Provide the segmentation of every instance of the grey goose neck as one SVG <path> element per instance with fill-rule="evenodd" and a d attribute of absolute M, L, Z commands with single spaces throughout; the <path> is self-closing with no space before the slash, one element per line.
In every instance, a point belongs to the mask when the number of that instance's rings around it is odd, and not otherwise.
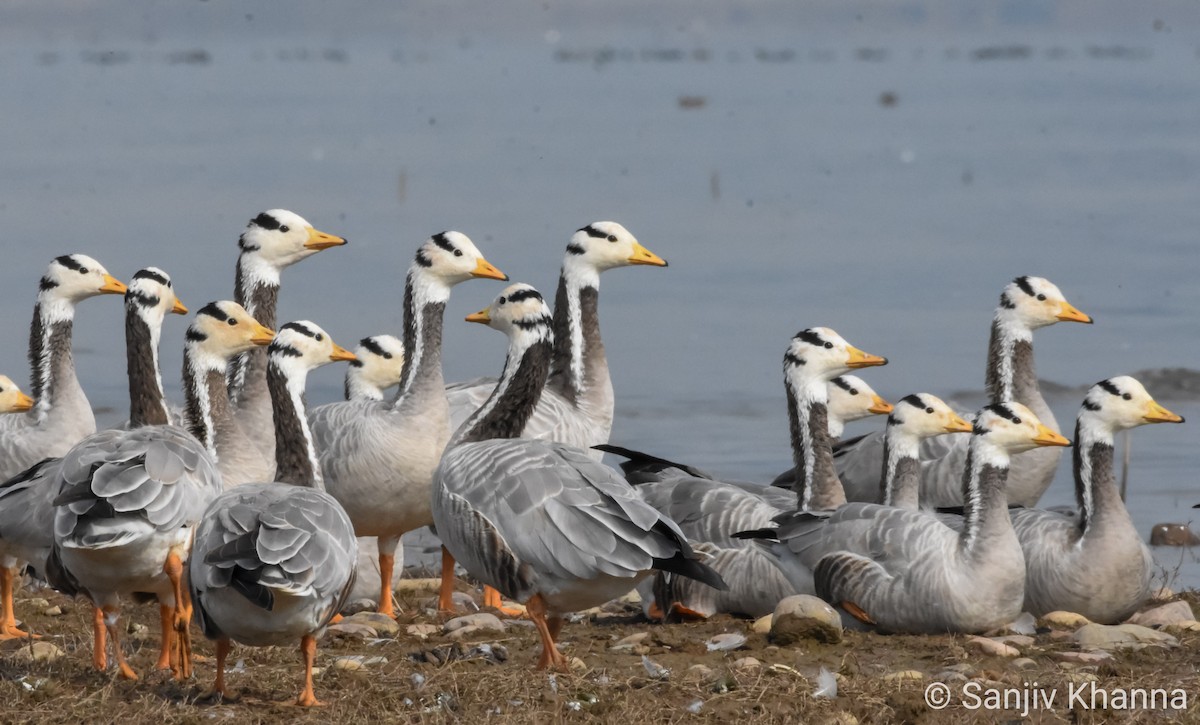
<path fill-rule="evenodd" d="M 298 386 L 289 380 L 288 374 L 268 359 L 267 382 L 272 402 L 276 447 L 275 445 L 276 481 L 323 490 L 324 486 L 319 471 L 306 416 L 306 403 L 303 391 L 303 381 L 298 381 Z"/>
<path fill-rule="evenodd" d="M 826 405 L 818 401 L 800 401 L 791 385 L 786 384 L 789 422 L 795 470 L 793 490 L 797 497 L 797 509 L 801 511 L 831 510 L 847 502 L 834 466 L 832 450 L 828 433 L 828 414 Z"/>
<path fill-rule="evenodd" d="M 552 326 L 554 337 L 553 357 L 548 385 L 576 406 L 587 393 L 600 390 L 605 384 L 609 384 L 607 363 L 600 331 L 598 308 L 598 287 L 586 282 L 576 282 L 563 269 L 556 293 Z"/>
<path fill-rule="evenodd" d="M 1113 469 L 1114 450 L 1112 440 L 1090 432 L 1088 428 L 1077 421 L 1075 443 L 1073 453 L 1073 466 L 1077 501 L 1081 515 L 1080 530 L 1083 536 L 1112 522 L 1129 523 L 1130 519 L 1127 510 L 1121 500 Z"/>
<path fill-rule="evenodd" d="M 183 374 L 186 414 L 189 432 L 203 444 L 216 459 L 217 454 L 216 435 L 218 429 L 231 427 L 233 423 L 233 411 L 228 396 L 226 384 L 226 369 L 208 367 L 198 364 L 190 347 L 185 352 Z"/>
<path fill-rule="evenodd" d="M 422 404 L 426 401 L 440 399 L 447 408 L 442 367 L 442 336 L 445 301 L 421 299 L 416 289 L 415 271 L 410 271 L 405 287 L 404 308 L 404 349 L 408 352 L 405 357 L 398 391 L 394 403 L 394 408 L 399 409 L 410 404 Z"/>
<path fill-rule="evenodd" d="M 489 398 L 462 426 L 463 435 L 450 445 L 496 439 L 512 439 L 520 437 L 545 388 L 552 355 L 552 346 L 549 340 L 542 338 L 526 348 L 517 360 L 507 359 L 497 386 Z"/>
<path fill-rule="evenodd" d="M 989 342 L 988 359 L 986 374 L 986 391 L 991 404 L 1016 400 L 1031 408 L 1037 413 L 1046 406 L 1039 389 L 1034 363 L 1032 340 L 1006 334 L 1003 324 L 998 319 L 993 321 Z"/>
<path fill-rule="evenodd" d="M 277 322 L 277 311 L 279 284 L 259 278 L 244 269 L 250 257 L 244 251 L 239 257 L 235 275 L 235 301 L 244 307 L 249 315 L 269 329 L 275 329 Z M 235 406 L 246 397 L 250 386 L 265 387 L 267 352 L 265 347 L 257 347 L 235 357 L 229 365 L 228 380 L 228 393 Z"/>
<path fill-rule="evenodd" d="M 31 370 L 30 395 L 37 401 L 35 411 L 40 415 L 44 415 L 54 405 L 61 403 L 61 398 L 69 392 L 76 391 L 83 395 L 76 376 L 72 350 L 73 318 L 47 319 L 42 303 L 38 303 L 35 307 L 30 332 L 28 357 Z"/>
<path fill-rule="evenodd" d="M 963 526 L 959 537 L 960 550 L 969 555 L 977 553 L 985 555 L 989 548 L 986 540 L 1013 529 L 1007 508 L 1007 497 L 1005 489 L 1009 472 L 1009 466 L 977 461 L 978 453 L 976 449 L 979 436 L 973 434 L 963 476 Z"/>
<path fill-rule="evenodd" d="M 136 301 L 127 301 L 126 306 L 125 326 L 128 382 L 130 402 L 130 416 L 129 423 L 130 429 L 150 425 L 165 425 L 169 423 L 169 415 L 163 390 L 158 358 L 157 336 L 148 323 L 139 312 L 141 308 Z"/>
<path fill-rule="evenodd" d="M 892 435 L 886 434 L 884 440 L 884 446 L 881 497 L 880 502 L 884 505 L 911 510 L 919 509 L 919 496 L 921 469 L 919 459 L 906 451 L 900 451 Z"/>

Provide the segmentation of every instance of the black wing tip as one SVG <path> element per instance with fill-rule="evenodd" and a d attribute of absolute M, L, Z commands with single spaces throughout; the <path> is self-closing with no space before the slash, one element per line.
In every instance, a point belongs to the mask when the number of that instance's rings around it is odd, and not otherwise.
<path fill-rule="evenodd" d="M 778 529 L 774 528 L 761 528 L 736 532 L 731 535 L 735 538 L 746 540 L 765 540 L 778 541 Z"/>
<path fill-rule="evenodd" d="M 690 578 L 703 583 L 718 590 L 723 591 L 728 588 L 726 583 L 718 572 L 694 558 L 690 558 L 681 552 L 668 559 L 653 559 L 653 569 Z"/>

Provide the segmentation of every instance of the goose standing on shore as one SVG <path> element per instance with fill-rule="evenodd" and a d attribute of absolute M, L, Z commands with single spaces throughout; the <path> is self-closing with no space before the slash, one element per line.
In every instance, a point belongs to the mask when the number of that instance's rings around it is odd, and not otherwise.
<path fill-rule="evenodd" d="M 193 532 L 207 504 L 221 492 L 222 483 L 210 441 L 169 423 L 157 362 L 157 331 L 166 310 L 183 311 L 164 272 L 153 268 L 139 272 L 136 281 L 158 286 L 155 294 L 135 286 L 127 296 L 127 333 L 131 404 L 129 430 L 109 429 L 83 440 L 64 457 L 57 477 L 54 523 L 54 545 L 47 571 L 53 586 L 69 593 L 85 593 L 103 615 L 103 624 L 112 643 L 121 677 L 138 679 L 123 656 L 118 624 L 122 597 L 151 595 L 159 600 L 163 634 L 158 668 L 169 666 L 178 679 L 191 675 L 189 624 L 192 610 L 183 592 L 183 564 L 190 550 Z M 269 340 L 272 334 L 235 305 L 212 303 L 198 312 L 186 335 L 185 370 L 199 355 L 217 350 L 226 358 Z M 97 629 L 94 662 L 102 670 L 106 665 L 104 643 Z"/>
<path fill-rule="evenodd" d="M 777 541 L 765 545 L 779 557 L 784 571 L 811 570 L 817 594 L 859 619 L 886 631 L 907 633 L 982 632 L 1010 622 L 1021 612 L 1024 593 L 1025 562 L 1008 513 L 1005 489 L 1011 455 L 1042 446 L 1067 446 L 1070 441 L 1045 427 L 1027 407 L 1014 402 L 986 406 L 975 418 L 963 481 L 965 514 L 961 531 L 944 525 L 935 514 L 861 502 L 849 503 L 830 513 L 794 512 L 781 520 L 774 532 L 753 532 L 758 537 L 773 535 Z"/>
<path fill-rule="evenodd" d="M 421 246 L 407 274 L 404 299 L 404 347 L 406 356 L 400 389 L 395 400 L 364 406 L 354 401 L 331 403 L 314 409 L 310 417 L 311 428 L 328 492 L 342 504 L 354 525 L 357 536 L 377 536 L 381 587 L 378 611 L 391 616 L 394 611 L 390 583 L 394 566 L 394 553 L 402 534 L 432 523 L 430 488 L 433 472 L 450 437 L 449 412 L 442 369 L 442 330 L 445 305 L 454 286 L 472 278 L 508 279 L 502 272 L 487 262 L 467 235 L 449 231 L 435 235 Z M 453 563 L 444 559 L 443 576 L 452 577 Z M 438 606 L 448 610 L 452 604 L 442 601 Z"/>
<path fill-rule="evenodd" d="M 318 705 L 312 681 L 317 639 L 344 603 L 354 583 L 357 550 L 352 523 L 339 503 L 325 492 L 319 464 L 309 431 L 304 396 L 307 374 L 318 366 L 341 360 L 354 361 L 354 355 L 333 343 L 323 329 L 308 321 L 284 324 L 268 349 L 268 385 L 273 400 L 277 482 L 243 484 L 222 494 L 209 505 L 196 532 L 193 556 L 189 563 L 189 583 L 204 635 L 217 641 L 215 696 L 225 696 L 224 665 L 233 641 L 252 646 L 282 645 L 299 640 L 305 669 L 305 683 L 296 703 L 303 706 Z"/>
<path fill-rule="evenodd" d="M 1010 514 L 1026 560 L 1025 610 L 1039 617 L 1052 610 L 1074 611 L 1097 623 L 1120 623 L 1136 611 L 1149 597 L 1153 560 L 1148 548 L 1135 527 L 1121 499 L 1113 471 L 1114 433 L 1150 423 L 1183 423 L 1184 419 L 1160 406 L 1134 377 L 1121 376 L 1098 382 L 1088 392 L 1077 418 L 1073 468 L 1080 515 L 1069 517 L 1053 511 L 1015 508 Z"/>
<path fill-rule="evenodd" d="M 7 480 L 45 458 L 62 456 L 75 444 L 96 430 L 93 411 L 77 379 L 72 351 L 72 337 L 75 306 L 82 300 L 102 294 L 124 294 L 127 288 L 93 258 L 79 253 L 54 258 L 41 280 L 29 336 L 28 357 L 31 369 L 30 395 L 37 401 L 34 408 L 23 415 L 0 417 L 0 480 Z"/>
<path fill-rule="evenodd" d="M 599 309 L 599 282 L 601 273 L 614 268 L 635 265 L 667 266 L 667 262 L 642 246 L 628 230 L 616 222 L 604 221 L 592 223 L 576 231 L 568 243 L 561 270 L 553 311 L 554 349 L 549 382 L 523 433 L 523 438 L 552 440 L 585 449 L 608 442 L 613 420 L 614 396 L 608 364 L 600 334 Z M 451 415 L 451 431 L 456 430 L 491 395 L 497 382 L 495 378 L 482 378 L 447 386 Z"/>
<path fill-rule="evenodd" d="M 17 627 L 13 606 L 14 584 L 17 561 L 5 553 L 0 561 L 0 625 L 0 641 L 30 635 Z M 29 411 L 35 404 L 34 400 L 22 392 L 14 382 L 6 376 L 0 375 L 0 414 L 20 413 Z M 0 547 L 4 546 L 0 539 Z"/>
<path fill-rule="evenodd" d="M 1003 290 L 992 321 L 986 369 L 986 391 L 990 403 L 1015 401 L 1029 407 L 1049 429 L 1057 431 L 1059 427 L 1040 390 L 1034 364 L 1032 338 L 1034 330 L 1063 321 L 1091 323 L 1093 319 L 1071 305 L 1056 286 L 1044 278 L 1024 276 L 1017 278 Z M 960 481 L 966 460 L 968 443 L 961 436 L 944 439 L 930 439 L 922 446 L 921 505 L 933 507 L 962 506 Z M 880 489 L 883 454 L 883 433 L 874 433 L 842 445 L 836 459 L 838 472 L 850 501 L 876 501 Z M 1014 459 L 1009 482 L 1009 500 L 1013 505 L 1034 507 L 1052 481 L 1062 453 L 1057 447 L 1030 452 Z"/>
<path fill-rule="evenodd" d="M 503 372 L 491 397 L 458 429 L 433 476 L 433 515 L 445 548 L 476 578 L 514 600 L 524 603 L 542 638 L 543 650 L 537 667 L 566 668 L 566 660 L 554 645 L 564 614 L 597 605 L 624 594 L 655 569 L 667 570 L 723 587 L 720 577 L 695 557 L 678 526 L 645 503 L 616 472 L 591 458 L 584 450 L 550 441 L 519 439 L 545 385 L 552 347 L 551 317 L 541 295 L 529 285 L 511 285 L 488 308 L 467 318 L 502 330 L 509 336 L 509 349 Z"/>
<path fill-rule="evenodd" d="M 283 269 L 326 249 L 347 244 L 347 239 L 319 231 L 297 214 L 283 209 L 272 209 L 259 214 L 250 221 L 237 242 L 240 250 L 235 273 L 235 300 L 255 319 L 267 328 L 275 329 L 277 321 L 277 306 Z M 240 356 L 230 364 L 228 391 L 241 435 L 224 442 L 223 458 L 237 458 L 237 465 L 231 463 L 225 468 L 238 471 L 226 483 L 226 487 L 247 481 L 270 481 L 274 463 L 271 402 L 266 381 L 266 351 L 260 347 Z"/>

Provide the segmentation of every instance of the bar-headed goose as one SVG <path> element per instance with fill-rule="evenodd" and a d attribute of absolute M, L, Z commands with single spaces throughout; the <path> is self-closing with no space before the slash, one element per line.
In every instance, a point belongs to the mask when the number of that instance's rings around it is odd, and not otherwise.
<path fill-rule="evenodd" d="M 384 334 L 363 338 L 354 352 L 356 360 L 350 361 L 345 378 L 344 389 L 345 400 L 382 401 L 386 390 L 400 382 L 402 375 L 404 359 L 404 349 L 402 341 L 391 335 Z"/>
<path fill-rule="evenodd" d="M 1160 406 L 1137 380 L 1126 375 L 1099 382 L 1089 390 L 1077 417 L 1073 468 L 1080 515 L 1070 517 L 1056 512 L 1032 509 L 1013 509 L 1011 518 L 1026 559 L 1025 610 L 1038 617 L 1052 610 L 1074 611 L 1098 623 L 1117 623 L 1125 620 L 1149 598 L 1153 562 L 1148 548 L 1137 531 L 1121 499 L 1113 472 L 1114 433 L 1149 423 L 1182 423 L 1184 419 Z"/>
<path fill-rule="evenodd" d="M 576 231 L 568 243 L 561 270 L 553 311 L 554 351 L 549 382 L 521 437 L 557 441 L 584 449 L 607 442 L 611 431 L 614 403 L 612 383 L 601 337 L 598 311 L 600 273 L 610 269 L 634 265 L 667 266 L 667 262 L 647 249 L 621 224 L 609 221 L 592 223 Z M 456 430 L 491 394 L 496 384 L 495 378 L 483 378 L 448 386 L 452 430 Z"/>
<path fill-rule="evenodd" d="M 719 575 L 697 560 L 676 524 L 645 503 L 616 472 L 591 458 L 584 450 L 554 442 L 517 439 L 533 411 L 545 382 L 551 354 L 551 317 L 540 295 L 529 285 L 515 285 L 505 290 L 489 308 L 467 318 L 506 331 L 510 344 L 504 370 L 492 396 L 459 428 L 434 474 L 433 511 L 438 532 L 444 544 L 472 575 L 510 598 L 524 603 L 542 638 L 543 649 L 538 667 L 565 667 L 566 660 L 553 644 L 565 613 L 591 607 L 625 593 L 654 570 L 667 570 L 723 587 Z"/>
<path fill-rule="evenodd" d="M 18 413 L 30 411 L 36 402 L 31 397 L 22 392 L 9 376 L 0 375 L 0 414 Z"/>
<path fill-rule="evenodd" d="M 830 514 L 795 512 L 782 519 L 775 533 L 778 542 L 767 546 L 780 557 L 784 571 L 811 570 L 817 594 L 857 617 L 886 631 L 911 633 L 982 632 L 1011 621 L 1021 612 L 1024 590 L 1025 562 L 1008 513 L 1005 488 L 1011 455 L 1042 446 L 1066 446 L 1070 441 L 1045 427 L 1026 406 L 1013 402 L 987 406 L 976 415 L 963 482 L 965 514 L 961 531 L 945 525 L 933 513 L 858 502 L 846 504 Z"/>
<path fill-rule="evenodd" d="M 306 320 L 283 325 L 268 350 L 268 385 L 273 400 L 277 482 L 245 484 L 223 493 L 210 504 L 196 533 L 193 556 L 189 563 L 189 583 L 204 634 L 217 642 L 216 674 L 213 695 L 225 696 L 224 665 L 233 640 L 251 646 L 281 645 L 299 641 L 305 669 L 305 684 L 296 703 L 304 706 L 317 705 L 312 679 L 317 639 L 343 604 L 354 582 L 357 552 L 352 523 L 339 503 L 324 491 L 319 463 L 309 432 L 303 396 L 308 372 L 333 361 L 354 359 L 354 355 L 336 345 L 320 327 Z"/>
<path fill-rule="evenodd" d="M 80 254 L 59 256 L 52 261 L 41 279 L 30 331 L 28 357 L 31 368 L 30 393 L 37 403 L 26 415 L 0 417 L 0 480 L 6 480 L 45 458 L 62 456 L 76 443 L 95 432 L 95 421 L 92 409 L 76 377 L 71 345 L 75 305 L 84 299 L 103 294 L 124 294 L 126 286 L 111 276 L 94 258 Z"/>
<path fill-rule="evenodd" d="M 1016 279 L 1003 290 L 992 321 L 986 369 L 986 390 L 990 403 L 1015 401 L 1027 406 L 1052 430 L 1058 430 L 1057 422 L 1041 394 L 1034 366 L 1032 338 L 1034 330 L 1063 321 L 1091 323 L 1093 319 L 1068 303 L 1059 288 L 1044 278 L 1025 276 Z M 968 443 L 961 437 L 928 439 L 922 448 L 921 505 L 937 507 L 962 505 L 960 480 L 966 460 Z M 877 501 L 883 457 L 883 433 L 874 433 L 845 445 L 837 453 L 837 468 L 849 499 L 859 501 Z M 1061 453 L 1056 447 L 1031 452 L 1013 460 L 1008 494 L 1012 504 L 1030 507 L 1035 505 L 1052 481 Z"/>
<path fill-rule="evenodd" d="M 319 456 L 327 490 L 345 507 L 358 535 L 378 537 L 381 589 L 378 611 L 390 615 L 394 612 L 390 587 L 396 547 L 402 534 L 432 523 L 430 488 L 433 471 L 450 436 L 449 412 L 442 372 L 442 328 L 445 305 L 454 286 L 472 278 L 508 279 L 506 275 L 486 261 L 471 240 L 462 233 L 450 231 L 437 234 L 421 246 L 407 274 L 404 299 L 404 346 L 406 355 L 400 388 L 395 400 L 365 405 L 350 400 L 314 408 L 310 417 L 312 434 Z"/>
<path fill-rule="evenodd" d="M 285 209 L 270 209 L 250 220 L 237 242 L 240 250 L 235 273 L 235 299 L 254 318 L 268 328 L 275 328 L 277 305 L 283 270 L 325 249 L 347 244 L 345 238 L 318 231 L 301 216 Z M 271 402 L 266 382 L 266 353 L 262 348 L 240 355 L 229 367 L 228 391 L 242 435 L 259 448 L 264 454 L 264 465 L 254 470 L 247 470 L 248 480 L 269 480 L 274 459 L 274 437 L 272 431 Z"/>
<path fill-rule="evenodd" d="M 919 453 L 922 441 L 933 437 L 956 432 L 971 433 L 972 425 L 957 414 L 941 399 L 929 393 L 918 393 L 901 399 L 889 417 L 885 433 L 882 480 L 879 502 L 885 505 L 914 510 L 919 509 L 920 471 Z"/>
<path fill-rule="evenodd" d="M 5 555 L 0 572 L 0 599 L 2 599 L 2 611 L 0 611 L 0 640 L 29 636 L 26 632 L 17 628 L 13 604 L 13 595 L 16 560 L 9 565 L 9 557 Z M 0 414 L 28 412 L 36 402 L 21 391 L 17 385 L 7 376 L 0 375 Z"/>
<path fill-rule="evenodd" d="M 207 504 L 221 491 L 221 478 L 208 441 L 170 423 L 158 373 L 153 323 L 169 310 L 182 311 L 164 272 L 149 268 L 136 280 L 159 286 L 155 295 L 142 294 L 135 286 L 126 297 L 131 401 L 130 430 L 105 430 L 80 442 L 63 458 L 56 480 L 53 553 L 47 567 L 52 585 L 73 593 L 86 593 L 99 611 L 112 642 L 121 677 L 138 679 L 121 651 L 118 622 L 122 597 L 152 595 L 159 601 L 164 633 L 158 667 L 169 666 L 178 678 L 190 675 L 190 606 L 183 592 L 183 564 L 190 550 L 193 532 Z M 270 333 L 240 309 L 219 309 L 215 302 L 199 311 L 188 331 L 188 360 L 194 359 L 200 337 L 228 358 L 270 337 Z M 107 665 L 102 640 L 97 631 L 94 661 L 98 668 Z"/>
<path fill-rule="evenodd" d="M 836 444 L 843 434 L 846 424 L 876 415 L 889 415 L 893 410 L 893 406 L 879 395 L 866 381 L 856 375 L 844 374 L 834 378 L 827 384 L 828 398 L 828 428 L 831 442 Z"/>

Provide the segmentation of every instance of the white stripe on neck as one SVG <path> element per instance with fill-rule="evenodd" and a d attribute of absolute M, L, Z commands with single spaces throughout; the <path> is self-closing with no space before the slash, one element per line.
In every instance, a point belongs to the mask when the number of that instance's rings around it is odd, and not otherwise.
<path fill-rule="evenodd" d="M 997 378 L 999 386 L 997 403 L 1012 400 L 1014 384 L 1013 352 L 1017 342 L 1032 342 L 1032 330 L 1020 320 L 1016 310 L 1002 307 L 997 309 L 994 319 L 998 326 L 1000 343 L 997 363 Z"/>
<path fill-rule="evenodd" d="M 585 342 L 582 322 L 581 291 L 586 288 L 599 289 L 599 273 L 593 265 L 585 261 L 578 255 L 569 255 L 564 260 L 561 272 L 562 277 L 566 283 L 571 357 L 571 381 L 577 392 L 582 393 L 585 384 L 584 367 Z"/>
<path fill-rule="evenodd" d="M 1005 449 L 989 441 L 985 436 L 972 434 L 970 445 L 972 467 L 969 472 L 967 497 L 964 503 L 965 509 L 973 513 L 967 517 L 966 524 L 962 533 L 963 549 L 972 550 L 978 536 L 982 516 L 983 494 L 981 478 L 983 469 L 988 466 L 1000 469 L 1007 469 L 1010 464 L 1010 456 Z"/>

